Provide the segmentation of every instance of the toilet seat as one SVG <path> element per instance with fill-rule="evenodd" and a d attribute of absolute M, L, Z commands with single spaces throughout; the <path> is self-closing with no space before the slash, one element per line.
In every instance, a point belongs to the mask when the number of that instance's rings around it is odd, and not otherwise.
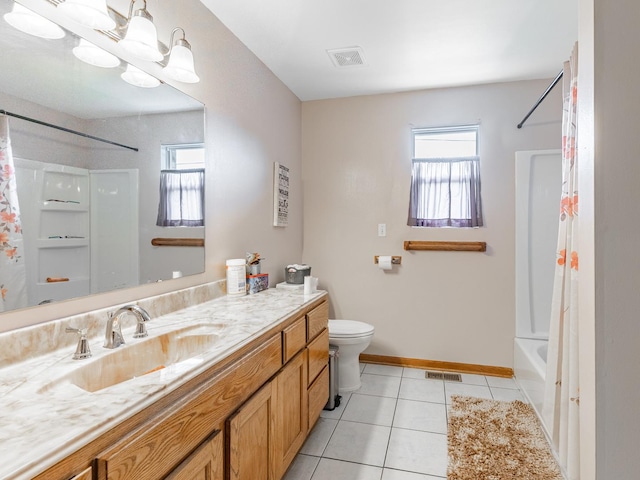
<path fill-rule="evenodd" d="M 356 338 L 368 336 L 373 334 L 375 330 L 373 326 L 363 322 L 351 320 L 329 320 L 329 338 Z"/>

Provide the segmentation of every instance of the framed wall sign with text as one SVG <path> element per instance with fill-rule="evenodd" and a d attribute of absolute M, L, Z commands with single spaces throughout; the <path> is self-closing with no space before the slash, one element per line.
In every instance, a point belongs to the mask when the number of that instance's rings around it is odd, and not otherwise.
<path fill-rule="evenodd" d="M 288 225 L 289 192 L 289 168 L 274 161 L 274 214 L 273 225 L 279 227 L 284 227 Z"/>

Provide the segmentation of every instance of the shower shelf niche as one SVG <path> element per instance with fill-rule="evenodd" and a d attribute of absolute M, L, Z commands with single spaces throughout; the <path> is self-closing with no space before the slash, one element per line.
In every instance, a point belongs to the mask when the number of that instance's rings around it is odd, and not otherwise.
<path fill-rule="evenodd" d="M 38 298 L 42 301 L 42 296 L 56 300 L 90 294 L 89 203 L 89 175 L 87 170 L 68 167 L 62 167 L 61 171 L 44 169 L 43 174 L 39 228 L 36 246 L 38 250 L 38 273 L 37 284 Z M 70 279 L 68 281 L 51 283 L 45 280 L 49 277 L 61 277 Z"/>
<path fill-rule="evenodd" d="M 21 214 L 23 222 L 23 231 L 36 234 L 25 236 L 25 247 L 29 294 L 29 304 L 34 305 L 46 300 L 61 300 L 90 294 L 90 245 L 89 174 L 88 170 L 67 166 L 48 164 L 21 159 L 16 163 L 19 168 L 30 173 L 22 177 L 30 179 L 27 185 L 22 186 L 31 194 L 21 198 L 32 198 L 27 202 L 21 201 Z M 56 282 L 47 282 L 47 278 L 64 278 L 69 280 Z"/>

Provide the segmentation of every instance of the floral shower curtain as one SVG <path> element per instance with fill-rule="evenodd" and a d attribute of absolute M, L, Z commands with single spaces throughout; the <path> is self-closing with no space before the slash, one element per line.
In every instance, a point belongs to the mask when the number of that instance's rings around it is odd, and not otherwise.
<path fill-rule="evenodd" d="M 579 268 L 578 239 L 578 189 L 577 126 L 576 108 L 578 87 L 577 57 L 578 49 L 576 44 L 569 61 L 564 63 L 563 84 L 563 132 L 562 137 L 563 171 L 558 244 L 550 327 L 545 393 L 542 416 L 559 456 L 560 462 L 570 480 L 579 480 L 579 442 L 580 428 L 579 424 L 578 343 L 578 290 Z"/>
<path fill-rule="evenodd" d="M 27 306 L 26 273 L 23 254 L 24 246 L 21 225 L 14 165 L 10 141 L 8 116 L 0 115 L 0 294 L 0 312 Z"/>

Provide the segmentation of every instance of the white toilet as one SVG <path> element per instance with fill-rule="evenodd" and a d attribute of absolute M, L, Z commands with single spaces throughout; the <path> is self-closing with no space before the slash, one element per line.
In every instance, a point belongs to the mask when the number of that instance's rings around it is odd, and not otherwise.
<path fill-rule="evenodd" d="M 329 320 L 329 343 L 339 347 L 338 353 L 339 357 L 338 364 L 338 368 L 339 388 L 340 392 L 350 392 L 359 389 L 361 385 L 360 375 L 359 356 L 369 345 L 374 333 L 374 327 L 366 323 L 352 320 Z"/>

